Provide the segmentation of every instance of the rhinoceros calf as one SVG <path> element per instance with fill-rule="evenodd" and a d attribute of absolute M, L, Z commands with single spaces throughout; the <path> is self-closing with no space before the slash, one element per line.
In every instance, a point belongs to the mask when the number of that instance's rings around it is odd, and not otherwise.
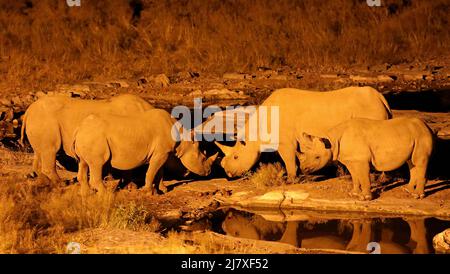
<path fill-rule="evenodd" d="M 433 135 L 428 126 L 421 119 L 405 117 L 382 121 L 378 121 L 366 119 L 352 119 L 337 126 L 327 132 L 325 136 L 318 137 L 303 133 L 298 139 L 301 151 L 297 153 L 301 168 L 304 173 L 316 171 L 332 161 L 338 161 L 345 165 L 351 174 L 354 188 L 350 194 L 357 196 L 362 200 L 372 200 L 369 172 L 371 164 L 377 171 L 389 171 L 399 168 L 407 161 L 410 172 L 410 180 L 406 189 L 416 198 L 423 198 L 427 167 L 433 147 Z"/>
<path fill-rule="evenodd" d="M 107 113 L 128 114 L 145 111 L 153 108 L 150 104 L 138 96 L 129 94 L 125 94 L 106 100 L 85 100 L 61 96 L 46 96 L 31 104 L 24 115 L 22 127 L 21 140 L 22 145 L 26 135 L 34 151 L 33 173 L 38 174 L 41 172 L 53 181 L 59 181 L 59 177 L 56 171 L 56 154 L 62 148 L 67 155 L 73 158 L 76 156 L 71 153 L 71 146 L 73 143 L 73 135 L 75 130 L 80 124 L 82 120 L 91 114 Z"/>
<path fill-rule="evenodd" d="M 217 154 L 207 159 L 205 155 L 199 151 L 199 142 L 186 140 L 176 141 L 173 137 L 171 130 L 175 129 L 174 125 L 176 121 L 165 110 L 153 109 L 137 115 L 124 116 L 109 114 L 91 115 L 85 118 L 75 133 L 74 138 L 73 150 L 79 160 L 79 166 L 78 179 L 82 186 L 82 193 L 88 189 L 87 176 L 87 168 L 89 168 L 89 184 L 100 192 L 104 190 L 102 179 L 102 168 L 109 160 L 112 167 L 122 170 L 129 170 L 148 163 L 149 167 L 146 174 L 144 189 L 149 190 L 153 195 L 159 189 L 165 192 L 164 186 L 161 184 L 163 167 L 171 154 L 179 158 L 184 166 L 191 171 L 202 176 L 209 175 L 212 164 L 217 156 Z M 175 136 L 180 136 L 182 129 L 175 131 Z M 158 184 L 155 192 L 154 184 Z"/>
<path fill-rule="evenodd" d="M 279 136 L 278 151 L 285 165 L 289 177 L 295 177 L 297 171 L 295 154 L 297 147 L 296 135 L 305 132 L 318 135 L 335 126 L 351 118 L 365 118 L 377 120 L 383 120 L 391 118 L 391 111 L 383 95 L 371 87 L 349 87 L 343 89 L 325 92 L 315 92 L 290 88 L 280 89 L 273 92 L 261 105 L 269 108 L 274 106 L 279 108 Z M 245 142 L 238 141 L 233 148 L 216 143 L 226 156 L 220 162 L 229 177 L 240 176 L 250 169 L 259 159 L 263 142 L 259 140 L 253 141 L 248 138 L 249 131 L 245 131 Z M 248 121 L 244 128 L 249 128 Z M 238 131 L 238 136 L 243 135 Z"/>

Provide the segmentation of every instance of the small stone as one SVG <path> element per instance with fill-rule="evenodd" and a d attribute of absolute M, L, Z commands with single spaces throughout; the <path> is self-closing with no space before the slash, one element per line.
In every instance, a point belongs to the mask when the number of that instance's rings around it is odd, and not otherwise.
<path fill-rule="evenodd" d="M 367 83 L 371 83 L 378 82 L 378 78 L 376 77 L 364 76 L 356 75 L 352 75 L 351 74 L 350 79 L 355 82 Z"/>
<path fill-rule="evenodd" d="M 225 73 L 223 76 L 224 79 L 233 80 L 239 80 L 250 79 L 252 78 L 251 75 L 242 73 Z"/>
<path fill-rule="evenodd" d="M 11 100 L 13 105 L 21 105 L 23 103 L 22 99 L 18 96 L 16 96 L 11 99 L 13 100 Z"/>
<path fill-rule="evenodd" d="M 181 218 L 182 216 L 182 212 L 178 209 L 173 209 L 175 210 L 171 210 L 167 211 L 163 214 L 159 216 L 158 215 L 159 219 L 164 220 L 177 220 Z"/>
<path fill-rule="evenodd" d="M 139 80 L 138 78 L 137 84 L 138 82 L 138 86 L 140 86 L 148 84 L 148 82 L 149 82 L 147 78 L 143 77 L 142 76 Z"/>
<path fill-rule="evenodd" d="M 169 86 L 170 84 L 170 79 L 164 74 L 158 74 L 160 75 L 153 76 L 152 79 L 153 84 L 157 85 L 156 86 L 164 88 Z"/>
<path fill-rule="evenodd" d="M 109 82 L 110 85 L 112 85 L 112 87 L 117 88 L 128 88 L 129 86 L 129 85 L 126 81 L 122 80 L 117 80 Z"/>
<path fill-rule="evenodd" d="M 2 117 L 2 120 L 8 122 L 12 121 L 14 116 L 14 112 L 12 108 L 10 108 L 0 107 L 0 117 Z"/>
<path fill-rule="evenodd" d="M 425 79 L 425 75 L 420 73 L 411 73 L 409 74 L 403 74 L 403 79 L 407 81 L 412 81 L 423 80 Z"/>
<path fill-rule="evenodd" d="M 393 82 L 395 80 L 392 76 L 386 75 L 378 75 L 377 78 L 379 82 Z"/>
<path fill-rule="evenodd" d="M 9 107 L 13 104 L 11 104 L 11 100 L 6 98 L 0 98 L 0 105 L 7 106 L 5 107 Z"/>
<path fill-rule="evenodd" d="M 339 78 L 338 74 L 322 74 L 321 73 L 320 78 L 327 79 L 335 79 Z"/>
<path fill-rule="evenodd" d="M 35 96 L 38 98 L 40 98 L 46 95 L 43 91 L 39 91 L 35 93 Z"/>

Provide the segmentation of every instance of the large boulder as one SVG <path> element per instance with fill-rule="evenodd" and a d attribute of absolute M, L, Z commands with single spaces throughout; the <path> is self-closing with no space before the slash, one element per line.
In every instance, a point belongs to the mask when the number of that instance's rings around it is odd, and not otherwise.
<path fill-rule="evenodd" d="M 437 254 L 438 253 L 450 254 L 450 229 L 446 229 L 446 230 L 436 235 L 433 239 L 433 246 Z"/>

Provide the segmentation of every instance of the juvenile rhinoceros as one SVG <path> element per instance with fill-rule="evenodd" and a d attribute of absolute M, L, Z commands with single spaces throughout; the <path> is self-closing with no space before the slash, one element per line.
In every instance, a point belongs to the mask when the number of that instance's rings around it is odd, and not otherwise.
<path fill-rule="evenodd" d="M 355 117 L 383 120 L 391 118 L 391 111 L 384 97 L 372 87 L 349 87 L 343 89 L 326 92 L 316 92 L 287 88 L 274 91 L 259 107 L 279 107 L 279 120 L 277 120 L 279 129 L 279 141 L 277 150 L 284 162 L 289 177 L 295 177 L 297 171 L 295 154 L 297 146 L 296 135 L 304 132 L 308 132 L 318 135 L 342 122 Z M 245 135 L 238 131 L 238 136 L 245 136 L 245 142 L 239 140 L 234 147 L 228 147 L 216 142 L 219 148 L 224 152 L 225 156 L 220 163 L 229 177 L 240 176 L 250 169 L 259 159 L 263 142 L 259 140 L 253 141 L 248 138 L 249 130 L 245 130 Z M 248 124 L 249 119 L 244 129 L 250 128 Z"/>
<path fill-rule="evenodd" d="M 31 104 L 24 115 L 22 127 L 21 140 L 22 145 L 26 133 L 26 135 L 34 151 L 33 173 L 38 174 L 41 172 L 47 176 L 53 181 L 59 181 L 59 177 L 56 171 L 56 154 L 62 148 L 67 155 L 73 158 L 75 157 L 71 151 L 71 146 L 73 143 L 73 135 L 75 130 L 80 124 L 82 120 L 91 114 L 107 113 L 128 114 L 145 111 L 153 108 L 149 103 L 137 96 L 129 94 L 125 94 L 106 100 L 85 100 L 61 96 L 46 96 Z"/>
<path fill-rule="evenodd" d="M 315 171 L 323 167 L 331 161 L 338 161 L 345 165 L 351 174 L 354 188 L 350 194 L 357 196 L 362 200 L 372 200 L 369 172 L 371 164 L 377 171 L 390 171 L 398 168 L 407 162 L 410 170 L 410 180 L 406 189 L 416 198 L 423 198 L 427 167 L 433 147 L 433 136 L 431 131 L 424 122 L 416 118 L 408 118 L 404 117 L 383 121 L 364 119 L 352 119 L 339 125 L 328 131 L 325 135 L 318 137 L 303 133 L 298 139 L 301 151 L 297 154 L 302 172 L 307 173 Z"/>
<path fill-rule="evenodd" d="M 158 109 L 153 109 L 137 115 L 124 116 L 109 114 L 90 115 L 85 118 L 75 133 L 73 148 L 74 152 L 79 160 L 79 166 L 78 179 L 82 186 L 82 193 L 88 189 L 87 176 L 87 168 L 89 168 L 89 184 L 101 192 L 104 188 L 102 181 L 102 168 L 106 162 L 110 161 L 112 167 L 122 170 L 129 170 L 148 163 L 149 167 L 146 174 L 144 190 L 149 190 L 153 195 L 159 189 L 165 192 L 164 186 L 160 183 L 162 179 L 163 166 L 171 155 L 175 155 L 187 169 L 201 176 L 209 175 L 212 164 L 216 158 L 217 154 L 207 159 L 205 155 L 199 151 L 199 142 L 180 139 L 183 129 L 175 126 L 176 120 L 172 118 L 168 112 Z M 157 186 L 156 191 L 153 184 Z"/>

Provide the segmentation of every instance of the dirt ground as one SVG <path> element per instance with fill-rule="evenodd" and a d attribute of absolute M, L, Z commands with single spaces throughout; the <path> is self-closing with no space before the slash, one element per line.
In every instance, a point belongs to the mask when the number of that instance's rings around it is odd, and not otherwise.
<path fill-rule="evenodd" d="M 376 200 L 368 202 L 357 201 L 348 196 L 352 179 L 347 175 L 336 178 L 313 176 L 295 184 L 286 184 L 263 189 L 247 178 L 229 180 L 217 171 L 215 178 L 176 180 L 165 181 L 170 191 L 164 195 L 152 197 L 130 184 L 115 192 L 127 201 L 136 201 L 143 204 L 147 212 L 161 223 L 164 229 L 158 232 L 99 227 L 80 230 L 64 234 L 68 240 L 81 243 L 84 253 L 264 253 L 340 253 L 332 250 L 305 250 L 284 244 L 238 239 L 208 231 L 202 223 L 211 212 L 222 206 L 231 205 L 247 208 L 273 210 L 320 210 L 360 212 L 366 214 L 435 216 L 450 220 L 450 191 L 449 172 L 450 114 L 448 110 L 448 97 L 450 82 L 447 74 L 420 71 L 421 79 L 412 81 L 400 76 L 395 81 L 381 82 L 372 78 L 381 75 L 391 75 L 394 71 L 375 74 L 366 70 L 364 73 L 350 72 L 344 75 L 321 75 L 310 73 L 259 71 L 252 74 L 229 74 L 220 78 L 190 74 L 133 81 L 115 81 L 80 83 L 58 87 L 56 91 L 17 91 L 2 98 L 2 146 L 0 150 L 0 183 L 4 184 L 13 181 L 26 184 L 38 179 L 25 179 L 25 175 L 31 170 L 32 154 L 30 149 L 18 148 L 17 143 L 20 130 L 20 116 L 30 103 L 45 94 L 62 94 L 84 98 L 106 98 L 122 93 L 137 93 L 157 107 L 168 109 L 180 104 L 192 107 L 194 97 L 201 96 L 205 105 L 216 104 L 221 106 L 243 104 L 258 104 L 276 88 L 287 87 L 321 90 L 333 89 L 351 85 L 371 84 L 385 94 L 394 110 L 394 116 L 413 116 L 423 118 L 439 137 L 439 149 L 437 159 L 430 170 L 432 177 L 426 188 L 426 199 L 414 200 L 400 187 L 407 182 L 404 174 L 392 174 L 386 182 L 378 182 L 378 174 L 372 174 Z M 58 172 L 67 183 L 66 188 L 78 188 L 78 184 L 68 183 L 77 174 L 59 167 Z M 364 79 L 354 79 L 353 75 L 366 75 Z M 176 228 L 181 233 L 172 233 L 171 228 Z M 109 185 L 115 185 L 118 181 L 110 181 Z M 431 79 L 429 75 L 442 75 Z M 55 252 L 65 252 L 61 248 Z"/>

